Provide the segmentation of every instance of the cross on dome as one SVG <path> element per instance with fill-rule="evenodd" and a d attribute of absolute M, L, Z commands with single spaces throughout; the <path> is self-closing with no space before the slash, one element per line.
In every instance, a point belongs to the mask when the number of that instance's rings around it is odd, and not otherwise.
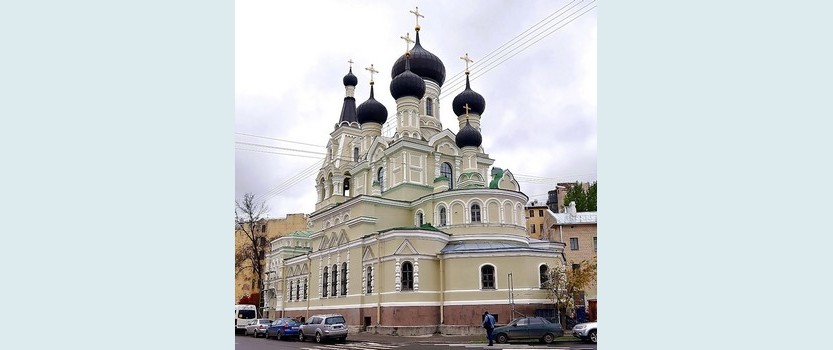
<path fill-rule="evenodd" d="M 375 73 L 379 73 L 379 71 L 375 69 L 373 64 L 370 65 L 372 66 L 365 68 L 365 69 L 369 71 L 371 75 L 371 77 L 370 84 L 374 84 L 373 75 Z"/>
<path fill-rule="evenodd" d="M 468 53 L 467 53 L 462 57 L 459 58 L 463 60 L 464 60 L 466 65 L 465 73 L 468 74 L 469 72 L 469 63 L 473 63 L 474 61 L 469 58 Z"/>
<path fill-rule="evenodd" d="M 406 41 L 406 55 L 409 51 L 409 48 L 411 43 L 414 43 L 414 41 L 410 39 L 409 34 L 410 33 L 406 33 L 406 36 L 401 36 L 400 38 Z"/>
<path fill-rule="evenodd" d="M 467 102 L 463 107 L 464 108 L 466 112 L 465 114 L 468 119 L 468 114 L 471 108 L 469 106 Z"/>
<path fill-rule="evenodd" d="M 408 11 L 416 16 L 416 26 L 415 28 L 418 32 L 420 28 L 418 21 L 420 17 L 424 18 L 424 16 L 423 15 L 419 13 L 418 8 L 418 6 L 417 6 L 415 11 Z"/>
<path fill-rule="evenodd" d="M 351 57 L 348 61 L 349 65 L 350 65 L 350 69 L 352 69 L 352 63 L 353 65 L 354 61 L 352 61 Z"/>

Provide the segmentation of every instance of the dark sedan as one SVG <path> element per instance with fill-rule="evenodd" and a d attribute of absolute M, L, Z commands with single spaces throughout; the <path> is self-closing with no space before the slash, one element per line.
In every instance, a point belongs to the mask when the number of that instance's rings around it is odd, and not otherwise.
<path fill-rule="evenodd" d="M 266 333 L 266 339 L 273 338 L 278 340 L 287 339 L 297 339 L 300 326 L 300 323 L 294 319 L 290 318 L 281 318 L 276 320 L 267 328 Z"/>
<path fill-rule="evenodd" d="M 509 341 L 531 339 L 536 339 L 548 344 L 554 341 L 555 338 L 563 336 L 564 332 L 560 324 L 550 322 L 544 318 L 540 317 L 523 317 L 514 320 L 508 324 L 494 329 L 495 339 L 498 343 L 505 343 Z"/>

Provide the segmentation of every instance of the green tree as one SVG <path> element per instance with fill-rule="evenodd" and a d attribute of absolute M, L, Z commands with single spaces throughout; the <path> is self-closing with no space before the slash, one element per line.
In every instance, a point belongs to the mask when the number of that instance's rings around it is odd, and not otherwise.
<path fill-rule="evenodd" d="M 584 211 L 586 200 L 586 195 L 580 183 L 576 182 L 569 188 L 565 196 L 563 203 L 564 208 L 567 208 L 571 202 L 576 202 L 576 211 L 580 212 Z"/>
<path fill-rule="evenodd" d="M 586 211 L 593 211 L 593 212 L 597 211 L 597 182 L 594 181 L 588 189 L 586 193 L 586 202 L 587 206 Z"/>
<path fill-rule="evenodd" d="M 595 256 L 592 260 L 586 260 L 576 263 L 571 263 L 569 267 L 565 264 L 558 264 L 553 268 L 549 270 L 549 275 L 545 287 L 548 291 L 550 298 L 558 311 L 561 324 L 566 327 L 566 316 L 568 312 L 571 313 L 576 309 L 575 300 L 575 296 L 587 288 L 595 285 L 597 277 L 597 261 Z"/>

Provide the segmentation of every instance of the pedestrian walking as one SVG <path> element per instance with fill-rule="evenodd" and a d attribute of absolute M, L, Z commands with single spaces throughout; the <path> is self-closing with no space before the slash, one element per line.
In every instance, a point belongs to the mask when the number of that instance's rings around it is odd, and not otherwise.
<path fill-rule="evenodd" d="M 495 321 L 494 317 L 486 311 L 487 312 L 484 312 L 483 326 L 486 330 L 486 332 L 487 338 L 489 342 L 488 346 L 493 346 L 493 333 L 494 329 Z"/>

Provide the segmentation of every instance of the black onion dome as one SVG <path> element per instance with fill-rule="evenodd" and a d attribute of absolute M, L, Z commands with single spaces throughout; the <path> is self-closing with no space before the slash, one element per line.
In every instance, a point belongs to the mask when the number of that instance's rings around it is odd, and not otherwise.
<path fill-rule="evenodd" d="M 432 80 L 440 86 L 444 83 L 446 72 L 444 65 L 440 59 L 435 55 L 424 49 L 420 44 L 419 31 L 417 31 L 415 44 L 410 53 L 410 65 L 411 71 L 424 79 Z M 391 79 L 405 71 L 405 56 L 404 54 L 397 59 L 392 68 Z"/>
<path fill-rule="evenodd" d="M 466 112 L 464 107 L 467 103 L 470 109 L 469 112 L 475 114 L 482 115 L 485 109 L 485 100 L 482 95 L 470 89 L 468 73 L 466 76 L 466 88 L 453 99 L 452 106 L 454 113 L 458 116 L 463 116 Z"/>
<path fill-rule="evenodd" d="M 361 104 L 357 108 L 357 118 L 359 123 L 363 124 L 371 122 L 382 124 L 384 124 L 387 119 L 388 112 L 384 105 L 374 99 L 374 90 L 371 84 L 371 91 L 369 99 Z"/>
<path fill-rule="evenodd" d="M 475 147 L 479 147 L 482 142 L 482 137 L 480 133 L 475 128 L 471 126 L 467 119 L 465 126 L 457 133 L 455 141 L 457 146 L 461 148 L 469 146 Z"/>
<path fill-rule="evenodd" d="M 390 91 L 393 98 L 398 99 L 405 96 L 411 96 L 421 100 L 424 95 L 426 87 L 423 79 L 419 76 L 410 71 L 408 63 L 406 59 L 406 70 L 391 80 L 390 87 Z"/>
<path fill-rule="evenodd" d="M 351 67 L 348 73 L 348 74 L 344 76 L 343 81 L 344 86 L 357 86 L 358 80 L 356 76 L 352 73 L 352 69 Z"/>

